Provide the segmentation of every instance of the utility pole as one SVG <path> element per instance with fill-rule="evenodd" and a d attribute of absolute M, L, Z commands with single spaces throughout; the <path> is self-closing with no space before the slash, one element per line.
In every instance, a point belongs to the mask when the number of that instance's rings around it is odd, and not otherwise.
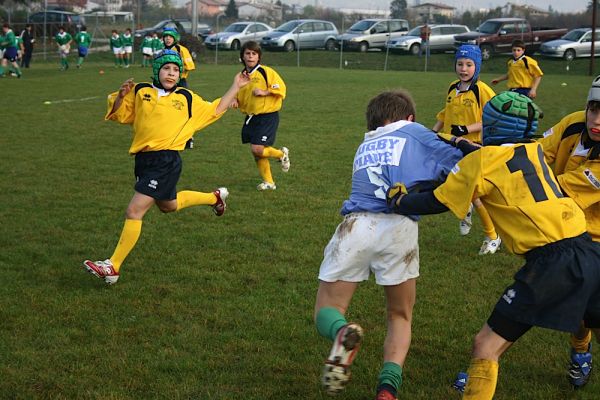
<path fill-rule="evenodd" d="M 591 51 L 591 55 L 589 67 L 589 75 L 592 76 L 594 75 L 595 59 L 595 48 L 596 32 L 597 10 L 598 5 L 597 4 L 597 0 L 592 0 L 592 30 Z"/>

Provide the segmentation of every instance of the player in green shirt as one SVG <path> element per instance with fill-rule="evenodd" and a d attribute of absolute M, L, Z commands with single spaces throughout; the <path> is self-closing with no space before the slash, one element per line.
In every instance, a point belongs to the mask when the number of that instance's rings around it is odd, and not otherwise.
<path fill-rule="evenodd" d="M 2 60 L 0 64 L 0 77 L 4 77 L 4 72 L 9 62 L 10 62 L 18 78 L 22 77 L 21 76 L 21 72 L 17 62 L 17 40 L 15 35 L 7 23 L 4 23 L 2 27 L 2 34 L 0 37 L 0 47 L 3 47 L 4 49 Z"/>
<path fill-rule="evenodd" d="M 156 56 L 163 48 L 164 50 L 164 43 L 160 37 L 159 37 L 157 32 L 153 32 L 152 37 L 152 47 L 154 56 Z"/>
<path fill-rule="evenodd" d="M 80 31 L 75 36 L 75 41 L 78 47 L 78 55 L 77 68 L 80 68 L 84 60 L 88 53 L 89 48 L 91 43 L 91 36 L 87 32 L 86 26 L 82 26 Z"/>
<path fill-rule="evenodd" d="M 66 32 L 64 27 L 60 25 L 58 32 L 55 37 L 55 41 L 58 47 L 60 57 L 61 65 L 61 70 L 66 70 L 69 68 L 68 59 L 68 55 L 70 51 L 70 46 L 73 41 L 72 36 L 67 32 Z"/>
<path fill-rule="evenodd" d="M 123 34 L 122 33 L 121 38 L 123 49 L 123 61 L 125 65 L 125 68 L 129 68 L 129 66 L 132 60 L 133 44 L 133 37 L 131 29 L 127 28 Z"/>
<path fill-rule="evenodd" d="M 123 55 L 123 46 L 121 37 L 116 30 L 112 30 L 112 33 L 110 39 L 110 47 L 114 55 L 115 59 L 115 67 L 119 67 L 122 63 Z"/>
<path fill-rule="evenodd" d="M 141 45 L 141 49 L 143 57 L 141 66 L 144 67 L 152 65 L 153 53 L 153 40 L 152 35 L 149 31 L 145 36 Z"/>

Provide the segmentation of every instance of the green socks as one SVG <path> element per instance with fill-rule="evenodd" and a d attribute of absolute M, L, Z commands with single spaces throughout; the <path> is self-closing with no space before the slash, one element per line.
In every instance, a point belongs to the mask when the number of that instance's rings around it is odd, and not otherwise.
<path fill-rule="evenodd" d="M 317 312 L 316 319 L 316 325 L 318 333 L 322 336 L 331 340 L 331 341 L 335 340 L 336 335 L 340 328 L 347 324 L 345 317 L 335 308 L 331 307 L 323 307 Z"/>
<path fill-rule="evenodd" d="M 378 388 L 383 387 L 387 389 L 393 388 L 393 394 L 396 394 L 402 383 L 402 367 L 394 362 L 384 362 L 383 367 L 380 372 L 378 380 Z"/>

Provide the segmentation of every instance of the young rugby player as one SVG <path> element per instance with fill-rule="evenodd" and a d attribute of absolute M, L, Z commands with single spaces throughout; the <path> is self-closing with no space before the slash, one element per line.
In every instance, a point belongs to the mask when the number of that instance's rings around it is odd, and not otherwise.
<path fill-rule="evenodd" d="M 125 68 L 129 68 L 132 60 L 133 46 L 134 39 L 130 28 L 127 28 L 124 33 L 120 35 L 123 49 L 123 55 L 122 55 Z"/>
<path fill-rule="evenodd" d="M 153 60 L 153 82 L 135 84 L 131 78 L 125 81 L 117 92 L 110 94 L 108 100 L 108 111 L 104 119 L 133 125 L 133 141 L 129 150 L 130 154 L 135 155 L 135 173 L 136 177 L 135 192 L 126 210 L 126 218 L 120 239 L 112 256 L 104 261 L 84 261 L 84 268 L 110 285 L 117 282 L 121 265 L 140 237 L 143 217 L 154 204 L 164 213 L 178 211 L 191 206 L 210 205 L 218 217 L 226 211 L 227 188 L 220 188 L 210 193 L 191 191 L 175 191 L 182 165 L 179 153 L 193 133 L 211 124 L 220 118 L 234 99 L 240 88 L 249 83 L 249 77 L 238 72 L 230 89 L 220 98 L 210 103 L 187 89 L 177 87 L 184 65 L 178 53 L 171 50 L 165 50 Z"/>
<path fill-rule="evenodd" d="M 525 55 L 525 43 L 521 40 L 515 40 L 512 44 L 512 51 L 513 57 L 507 61 L 508 72 L 500 77 L 493 79 L 491 83 L 495 85 L 501 81 L 508 80 L 507 85 L 510 91 L 515 91 L 529 97 L 535 99 L 537 95 L 537 89 L 541 81 L 543 74 L 536 60 L 530 57 Z"/>
<path fill-rule="evenodd" d="M 70 46 L 73 40 L 71 35 L 67 32 L 63 26 L 59 26 L 59 32 L 55 36 L 55 41 L 57 45 L 59 53 L 61 64 L 61 70 L 67 70 L 69 67 L 68 61 L 68 57 L 70 50 Z"/>
<path fill-rule="evenodd" d="M 280 161 L 283 172 L 288 172 L 290 167 L 289 150 L 285 147 L 278 149 L 272 147 L 275 141 L 279 120 L 279 112 L 286 94 L 286 87 L 284 81 L 275 70 L 260 63 L 262 51 L 258 42 L 250 41 L 244 44 L 240 50 L 240 57 L 251 80 L 250 84 L 240 90 L 232 106 L 239 107 L 240 111 L 246 115 L 242 129 L 242 143 L 250 143 L 252 153 L 263 181 L 256 188 L 261 191 L 277 189 L 272 176 L 269 159 L 274 158 Z"/>
<path fill-rule="evenodd" d="M 114 57 L 115 67 L 119 67 L 122 63 L 123 59 L 123 46 L 122 39 L 117 30 L 112 30 L 111 36 L 109 40 L 110 47 L 113 53 Z"/>
<path fill-rule="evenodd" d="M 18 53 L 16 36 L 7 22 L 2 25 L 2 35 L 0 35 L 0 49 L 3 49 L 2 59 L 0 63 L 0 77 L 4 77 L 5 73 L 5 69 L 8 67 L 8 63 L 10 63 L 15 72 L 16 75 L 19 79 L 21 76 L 21 71 L 18 64 L 17 59 L 17 51 Z"/>
<path fill-rule="evenodd" d="M 400 184 L 394 185 L 388 193 L 388 199 L 394 211 L 403 214 L 430 214 L 451 210 L 459 219 L 465 215 L 472 197 L 479 197 L 487 207 L 494 222 L 503 236 L 506 248 L 511 252 L 525 257 L 525 265 L 514 275 L 514 281 L 503 293 L 486 323 L 476 336 L 463 399 L 492 400 L 496 388 L 499 358 L 517 340 L 534 326 L 569 332 L 577 331 L 582 320 L 600 336 L 600 266 L 597 261 L 600 256 L 600 247 L 587 233 L 584 213 L 573 199 L 564 196 L 557 181 L 545 160 L 542 145 L 528 139 L 536 130 L 539 110 L 529 97 L 513 92 L 504 92 L 488 101 L 483 113 L 483 148 L 476 149 L 457 163 L 445 182 L 432 192 L 410 193 Z M 583 183 L 582 178 L 573 182 Z"/>
<path fill-rule="evenodd" d="M 82 26 L 79 32 L 75 36 L 75 41 L 78 47 L 78 55 L 77 68 L 80 68 L 82 66 L 84 59 L 87 55 L 91 42 L 91 36 L 87 32 L 86 26 Z"/>
<path fill-rule="evenodd" d="M 588 93 L 586 109 L 570 114 L 544 133 L 544 138 L 540 140 L 547 162 L 552 165 L 557 178 L 563 192 L 574 200 L 584 212 L 586 219 L 588 232 L 594 241 L 600 242 L 600 76 L 596 76 Z M 592 368 L 591 337 L 591 330 L 581 324 L 580 329 L 571 336 L 571 361 L 568 373 L 568 379 L 575 388 L 585 385 L 589 380 Z"/>
<path fill-rule="evenodd" d="M 436 132 L 442 132 L 442 136 L 448 139 L 451 135 L 464 138 L 476 143 L 481 143 L 481 128 L 482 112 L 485 105 L 496 93 L 486 84 L 478 79 L 482 61 L 481 52 L 478 46 L 468 45 L 462 45 L 455 54 L 455 70 L 459 79 L 451 83 L 447 93 L 444 109 L 438 113 L 436 117 L 437 121 L 432 129 Z M 486 210 L 478 199 L 474 199 L 473 204 L 480 216 L 485 236 L 479 254 L 494 254 L 500 246 L 501 241 Z M 472 224 L 472 205 L 466 216 L 459 224 L 460 233 L 465 236 L 470 232 Z"/>
<path fill-rule="evenodd" d="M 416 295 L 416 279 L 419 275 L 418 217 L 394 215 L 386 205 L 385 192 L 394 182 L 403 181 L 410 188 L 442 182 L 454 164 L 462 157 L 462 153 L 442 140 L 430 130 L 415 122 L 415 105 L 409 94 L 403 91 L 382 92 L 370 101 L 367 108 L 367 132 L 355 155 L 350 196 L 343 204 L 341 213 L 344 217 L 326 248 L 319 274 L 319 284 L 314 313 L 314 318 L 318 334 L 334 342 L 323 370 L 322 383 L 328 394 L 335 394 L 342 390 L 350 378 L 350 368 L 363 336 L 362 328 L 356 323 L 348 323 L 345 315 L 359 282 L 366 281 L 372 272 L 377 284 L 383 286 L 386 299 L 388 332 L 385 340 L 383 363 L 378 379 L 376 400 L 395 400 L 402 381 L 402 370 L 411 341 L 412 312 Z"/>

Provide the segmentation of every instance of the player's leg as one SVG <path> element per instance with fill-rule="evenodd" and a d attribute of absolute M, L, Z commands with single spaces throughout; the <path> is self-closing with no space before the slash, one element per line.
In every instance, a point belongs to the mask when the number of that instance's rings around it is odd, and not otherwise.
<path fill-rule="evenodd" d="M 592 333 L 591 329 L 586 328 L 583 322 L 582 322 L 577 332 L 571 334 L 570 340 L 571 344 L 570 361 L 568 372 L 568 377 L 569 381 L 575 388 L 579 388 L 585 385 L 589 380 L 592 369 L 592 360 L 591 347 Z"/>
<path fill-rule="evenodd" d="M 155 202 L 154 198 L 136 191 L 127 208 L 126 215 L 126 219 L 119 240 L 111 257 L 103 261 L 92 261 L 88 260 L 84 261 L 84 267 L 91 273 L 100 278 L 104 279 L 107 284 L 115 284 L 119 278 L 119 271 L 122 264 L 137 242 L 141 233 L 143 215 L 153 206 Z"/>
<path fill-rule="evenodd" d="M 386 296 L 387 314 L 387 333 L 384 345 L 384 363 L 379 375 L 377 389 L 378 396 L 377 400 L 396 399 L 397 393 L 402 383 L 402 369 L 410 346 L 411 340 L 412 311 L 414 306 L 416 294 L 416 279 L 410 279 L 398 285 L 386 286 L 384 288 Z"/>
<path fill-rule="evenodd" d="M 473 204 L 471 203 L 469 207 L 469 209 L 464 219 L 462 219 L 459 223 L 459 228 L 460 234 L 464 236 L 469 234 L 472 226 L 472 220 Z"/>
<path fill-rule="evenodd" d="M 257 186 L 257 190 L 274 190 L 276 187 L 271 171 L 269 158 L 263 156 L 265 146 L 257 144 L 251 144 L 251 152 L 255 159 L 259 173 L 262 179 L 262 183 Z"/>
<path fill-rule="evenodd" d="M 493 254 L 498 250 L 501 243 L 501 240 L 499 236 L 496 231 L 490 216 L 488 212 L 485 208 L 482 203 L 480 199 L 474 199 L 473 203 L 478 214 L 481 220 L 483 230 L 485 234 L 485 238 L 480 249 L 479 253 L 480 255 L 489 254 Z"/>
<path fill-rule="evenodd" d="M 227 188 L 221 187 L 210 193 L 195 191 L 178 191 L 176 200 L 172 200 L 164 202 L 156 202 L 162 212 L 166 212 L 179 211 L 185 208 L 202 205 L 210 205 L 217 216 L 222 216 L 226 209 L 226 205 L 225 201 L 229 195 Z"/>
<path fill-rule="evenodd" d="M 270 146 L 265 146 L 263 150 L 263 158 L 275 158 L 281 162 L 282 170 L 284 172 L 288 172 L 290 167 L 289 150 L 287 147 L 282 147 L 281 149 L 277 149 Z"/>

